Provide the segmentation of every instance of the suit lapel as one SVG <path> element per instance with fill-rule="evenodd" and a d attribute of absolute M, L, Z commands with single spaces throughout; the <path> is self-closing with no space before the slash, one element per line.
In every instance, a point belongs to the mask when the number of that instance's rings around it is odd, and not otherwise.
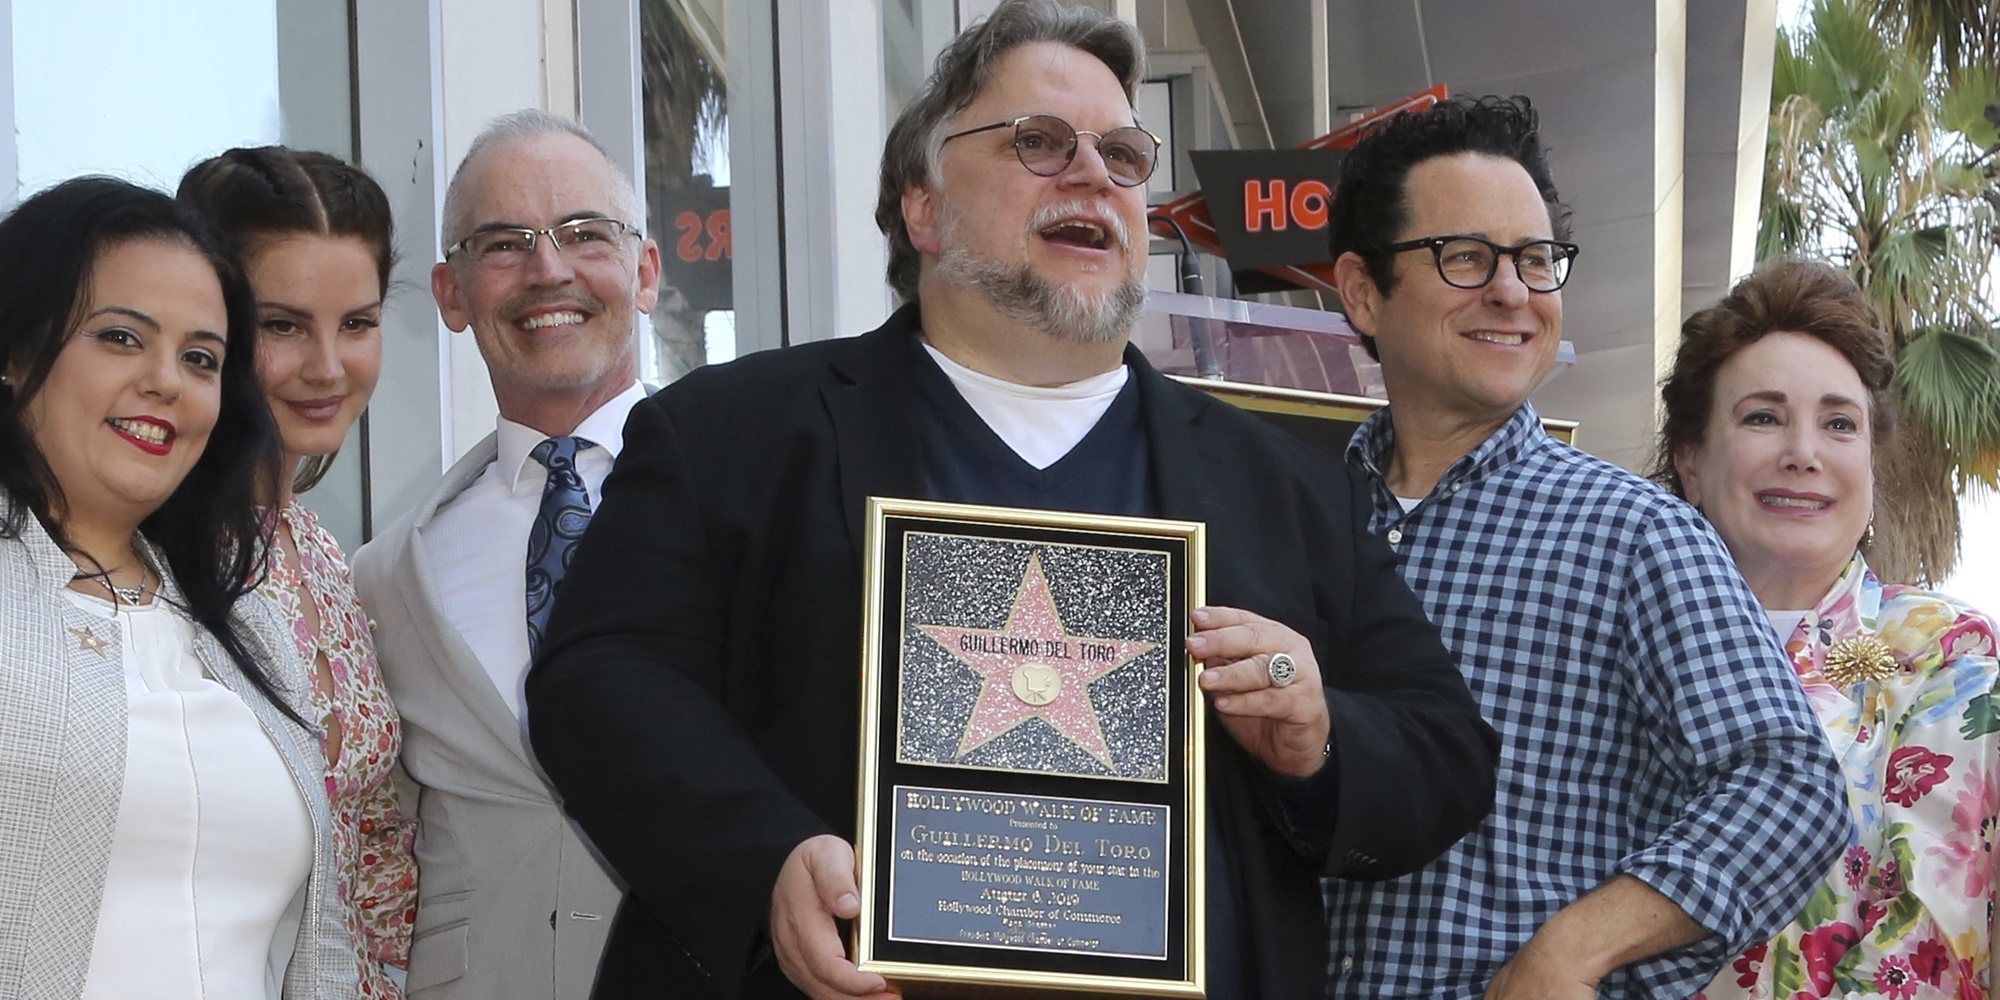
<path fill-rule="evenodd" d="M 1162 517 L 1206 523 L 1205 601 L 1220 604 L 1249 602 L 1262 591 L 1253 578 L 1247 578 L 1239 547 L 1255 538 L 1259 530 L 1254 509 L 1245 504 L 1262 484 L 1241 482 L 1244 475 L 1235 434 L 1224 432 L 1225 422 L 1212 419 L 1211 408 L 1231 405 L 1179 384 L 1158 373 L 1132 348 L 1126 356 L 1140 385 L 1155 485 Z M 1235 553 L 1239 558 L 1219 557 Z"/>
<path fill-rule="evenodd" d="M 861 338 L 854 352 L 834 362 L 835 381 L 820 390 L 834 432 L 843 517 L 852 546 L 858 551 L 863 548 L 867 498 L 873 496 L 916 498 L 922 488 L 913 383 L 914 346 L 908 341 L 918 333 L 917 308 L 913 303 L 898 310 L 883 326 Z"/>
<path fill-rule="evenodd" d="M 8 637 L 7 670 L 0 672 L 0 704 L 6 723 L 0 742 L 0 761 L 11 776 L 42 775 L 42 780 L 9 782 L 0 792 L 0 838 L 15 855 L 41 864 L 25 881 L 0 876 L 16 906 L 0 906 L 0 939 L 1 986 L 12 980 L 27 997 L 58 984 L 73 989 L 65 974 L 86 966 L 121 792 L 126 750 L 126 696 L 119 626 L 77 608 L 63 593 L 76 567 L 29 516 L 18 541 L 27 551 L 31 567 L 23 574 L 2 573 L 10 619 L 0 625 Z"/>
<path fill-rule="evenodd" d="M 1162 517 L 1212 522 L 1227 515 L 1215 499 L 1221 491 L 1203 488 L 1203 482 L 1230 466 L 1215 450 L 1201 423 L 1202 413 L 1217 402 L 1211 398 L 1181 388 L 1156 371 L 1135 346 L 1127 346 L 1125 360 L 1138 384 L 1152 469 Z"/>
<path fill-rule="evenodd" d="M 439 665 L 441 678 L 485 729 L 528 769 L 536 769 L 522 735 L 522 725 L 496 689 L 489 674 L 448 619 L 440 603 L 424 535 L 438 508 L 464 491 L 497 457 L 497 435 L 489 435 L 448 471 L 441 486 L 418 512 L 412 522 L 403 558 L 406 571 L 393 575 L 399 596 L 412 619 L 424 625 L 416 630 L 428 646 L 429 660 Z"/>

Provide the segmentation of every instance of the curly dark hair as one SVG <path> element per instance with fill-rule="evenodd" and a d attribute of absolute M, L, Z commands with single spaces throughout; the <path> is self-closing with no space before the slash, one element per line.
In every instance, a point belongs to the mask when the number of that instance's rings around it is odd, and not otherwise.
<path fill-rule="evenodd" d="M 1395 288 L 1394 258 L 1381 248 L 1402 238 L 1411 213 L 1406 196 L 1406 178 L 1413 167 L 1430 159 L 1475 152 L 1515 161 L 1524 169 L 1536 185 L 1548 209 L 1552 234 L 1557 240 L 1570 238 L 1571 209 L 1560 200 L 1540 137 L 1538 115 L 1527 96 L 1453 97 L 1426 109 L 1401 112 L 1370 131 L 1343 159 L 1328 222 L 1331 260 L 1351 251 L 1361 257 L 1371 278 L 1385 296 Z M 1363 344 L 1372 356 L 1377 356 L 1374 337 L 1363 335 Z"/>
<path fill-rule="evenodd" d="M 266 546 L 256 498 L 257 485 L 275 474 L 281 457 L 276 429 L 255 370 L 255 301 L 243 269 L 223 237 L 196 212 L 164 194 L 107 177 L 82 177 L 58 184 L 23 201 L 0 222 L 0 366 L 13 382 L 0 396 L 0 487 L 14 502 L 0 526 L 0 538 L 18 539 L 32 514 L 59 547 L 76 554 L 58 513 L 64 505 L 62 488 L 26 423 L 26 413 L 89 304 L 93 268 L 106 249 L 135 240 L 158 240 L 187 247 L 206 259 L 220 282 L 228 322 L 218 418 L 202 454 L 170 497 L 140 524 L 140 532 L 159 551 L 182 594 L 187 614 L 219 640 L 240 670 L 283 713 L 300 722 L 294 710 L 277 695 L 265 668 L 255 661 L 229 615 L 264 577 Z"/>
<path fill-rule="evenodd" d="M 991 14 L 958 36 L 938 55 L 932 74 L 894 123 L 885 142 L 875 220 L 889 242 L 888 283 L 902 301 L 915 301 L 921 256 L 910 240 L 902 215 L 902 197 L 909 188 L 935 186 L 939 148 L 951 118 L 974 102 L 990 81 L 995 62 L 1012 49 L 1036 42 L 1054 42 L 1072 46 L 1102 61 L 1118 79 L 1129 103 L 1144 75 L 1145 58 L 1144 41 L 1133 26 L 1091 8 L 1047 0 L 1004 0 Z"/>
<path fill-rule="evenodd" d="M 386 298 L 395 261 L 393 216 L 386 194 L 365 171 L 328 154 L 276 146 L 234 148 L 195 165 L 182 178 L 175 198 L 213 219 L 244 260 L 252 259 L 263 239 L 303 234 L 357 238 L 367 247 L 377 266 L 379 291 Z M 335 453 L 310 456 L 300 467 L 293 484 L 294 492 L 306 492 L 320 481 L 333 464 Z"/>
<path fill-rule="evenodd" d="M 1674 455 L 1700 445 L 1708 431 L 1718 373 L 1733 355 L 1774 331 L 1795 332 L 1816 338 L 1839 352 L 1855 370 L 1867 391 L 1875 454 L 1894 428 L 1895 409 L 1887 399 L 1894 372 L 1894 352 L 1873 305 L 1846 272 L 1825 263 L 1801 260 L 1781 260 L 1767 264 L 1736 284 L 1722 300 L 1689 316 L 1683 323 L 1679 348 L 1670 374 L 1660 383 L 1664 416 L 1649 476 L 1676 495 L 1685 498 L 1685 489 L 1674 463 Z"/>

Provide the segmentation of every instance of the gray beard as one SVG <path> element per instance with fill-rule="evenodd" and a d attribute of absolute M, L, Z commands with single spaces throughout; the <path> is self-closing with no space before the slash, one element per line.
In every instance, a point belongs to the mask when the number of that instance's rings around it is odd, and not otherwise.
<path fill-rule="evenodd" d="M 1128 338 L 1145 300 L 1144 284 L 1130 277 L 1105 295 L 1093 299 L 1069 287 L 1052 284 L 1025 263 L 1013 265 L 978 257 L 960 247 L 953 247 L 940 254 L 936 272 L 942 281 L 977 288 L 1002 314 L 1057 341 L 1084 344 L 1119 342 Z"/>

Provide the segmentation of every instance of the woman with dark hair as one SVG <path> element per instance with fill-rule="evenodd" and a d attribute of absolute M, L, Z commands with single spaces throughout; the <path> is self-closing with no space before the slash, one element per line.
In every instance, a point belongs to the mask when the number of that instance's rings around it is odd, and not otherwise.
<path fill-rule="evenodd" d="M 1870 305 L 1847 276 L 1826 264 L 1787 261 L 1757 271 L 1719 303 L 1686 319 L 1674 368 L 1661 389 L 1666 410 L 1655 476 L 1707 516 L 1770 617 L 1847 777 L 1856 838 L 1798 917 L 1770 942 L 1756 945 L 1719 974 L 1704 997 L 1986 997 L 1992 947 L 1990 913 L 1995 897 L 1995 826 L 2000 823 L 2000 722 L 1993 699 L 2000 676 L 1994 625 L 1986 616 L 1944 595 L 1878 580 L 1862 553 L 1872 532 L 1874 456 L 1892 433 L 1887 398 L 1894 355 Z"/>
<path fill-rule="evenodd" d="M 34 195 L 0 221 L 0 649 L 0 849 L 0 995 L 39 997 L 352 997 L 354 990 L 332 865 L 332 830 L 316 736 L 303 720 L 309 678 L 268 603 L 250 596 L 264 556 L 254 490 L 275 463 L 275 434 L 254 373 L 254 302 L 234 256 L 202 219 L 162 195 L 115 180 L 84 177 Z"/>
<path fill-rule="evenodd" d="M 280 474 L 266 481 L 257 498 L 268 515 L 272 558 L 262 592 L 281 607 L 301 656 L 313 667 L 312 718 L 323 721 L 327 788 L 334 809 L 336 857 L 351 942 L 366 997 L 402 996 L 383 966 L 407 967 L 416 898 L 415 827 L 402 814 L 391 774 L 402 744 L 399 719 L 383 685 L 366 616 L 356 598 L 348 566 L 334 538 L 296 497 L 321 479 L 376 386 L 382 354 L 380 319 L 393 261 L 392 214 L 382 189 L 361 170 L 327 154 L 261 147 L 233 149 L 194 166 L 181 181 L 178 199 L 212 217 L 243 256 L 256 302 L 259 335 L 257 371 L 278 427 L 284 457 Z"/>

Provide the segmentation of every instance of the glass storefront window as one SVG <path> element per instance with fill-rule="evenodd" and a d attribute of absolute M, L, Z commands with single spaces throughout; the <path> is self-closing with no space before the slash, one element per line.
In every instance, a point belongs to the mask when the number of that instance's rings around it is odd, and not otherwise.
<path fill-rule="evenodd" d="M 937 53 L 956 36 L 958 29 L 958 0 L 882 0 L 885 122 L 892 123 L 928 76 Z"/>
<path fill-rule="evenodd" d="M 188 164 L 231 146 L 276 142 L 282 138 L 279 84 L 278 13 L 271 0 L 218 0 L 197 10 L 128 0 L 99 0 L 87 3 L 14 3 L 13 46 L 8 54 L 15 83 L 14 134 L 5 140 L 18 143 L 19 194 L 26 195 L 81 173 L 109 173 L 171 193 Z M 12 201 L 12 191 L 0 193 L 0 202 Z"/>
<path fill-rule="evenodd" d="M 724 20 L 728 0 L 642 0 L 641 18 L 647 229 L 659 243 L 664 267 L 660 300 L 650 317 L 654 365 L 643 377 L 656 384 L 668 382 L 703 364 L 731 360 L 736 354 L 733 300 L 734 252 L 730 221 L 730 134 Z"/>
<path fill-rule="evenodd" d="M 68 3 L 18 2 L 11 5 L 11 46 L 0 47 L 0 72 L 13 74 L 12 133 L 0 141 L 15 143 L 16 189 L 0 191 L 0 210 L 50 185 L 81 174 L 106 173 L 171 193 L 189 165 L 229 148 L 279 143 L 351 157 L 353 128 L 346 7 L 317 0 L 209 0 L 201 4 L 163 4 L 149 0 L 74 0 Z M 344 546 L 358 545 L 365 536 L 362 431 L 358 422 L 331 471 L 304 499 Z M 427 293 L 397 295 L 425 301 L 413 308 L 429 308 Z"/>

